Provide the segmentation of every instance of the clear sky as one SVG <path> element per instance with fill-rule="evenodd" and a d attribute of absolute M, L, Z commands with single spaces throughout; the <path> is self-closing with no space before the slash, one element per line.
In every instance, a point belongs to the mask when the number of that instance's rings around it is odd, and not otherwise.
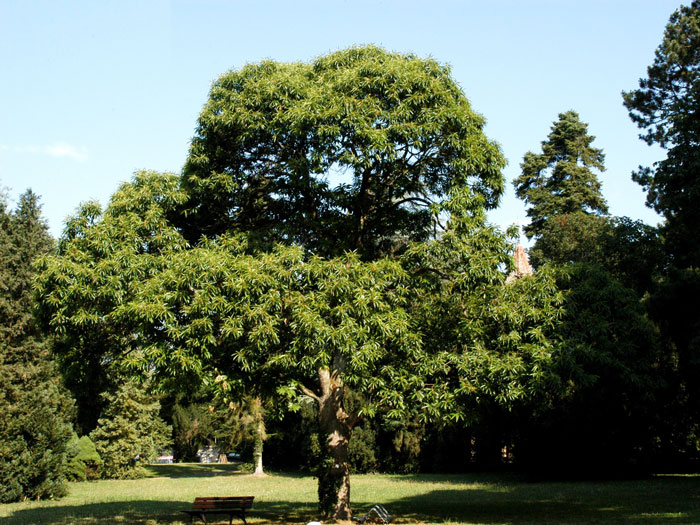
<path fill-rule="evenodd" d="M 681 4 L 675 0 L 513 0 L 413 1 L 373 0 L 324 1 L 124 0 L 67 1 L 0 0 L 0 185 L 8 188 L 12 204 L 28 186 L 38 193 L 53 236 L 60 235 L 65 220 L 81 202 L 94 199 L 106 204 L 111 194 L 138 169 L 178 172 L 184 163 L 197 118 L 212 81 L 223 72 L 266 58 L 282 61 L 304 61 L 352 45 L 375 44 L 392 51 L 409 52 L 451 65 L 453 74 L 475 109 L 487 118 L 486 135 L 500 143 L 509 164 L 504 173 L 509 186 L 500 208 L 489 217 L 502 226 L 526 220 L 525 206 L 514 197 L 510 181 L 517 176 L 524 153 L 538 150 L 560 112 L 576 110 L 606 154 L 606 171 L 600 176 L 611 213 L 655 224 L 660 219 L 644 205 L 644 193 L 629 177 L 633 169 L 662 158 L 663 152 L 643 144 L 622 103 L 620 91 L 634 89 L 652 61 L 670 14 Z"/>

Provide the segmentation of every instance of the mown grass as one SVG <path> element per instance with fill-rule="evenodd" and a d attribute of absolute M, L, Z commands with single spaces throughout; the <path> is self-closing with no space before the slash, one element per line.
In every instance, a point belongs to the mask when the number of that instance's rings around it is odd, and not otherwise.
<path fill-rule="evenodd" d="M 382 503 L 394 516 L 397 523 L 523 524 L 673 524 L 700 523 L 700 476 L 665 475 L 643 480 L 592 482 L 525 482 L 511 476 L 481 475 L 355 475 L 352 479 L 352 502 L 356 514 L 365 513 L 373 504 Z M 190 522 L 179 510 L 188 508 L 196 495 L 254 495 L 256 499 L 248 523 L 305 523 L 318 518 L 316 507 L 316 480 L 308 476 L 281 473 L 260 478 L 239 472 L 235 465 L 190 465 L 151 466 L 148 478 L 130 481 L 102 481 L 71 484 L 69 496 L 59 501 L 29 502 L 0 505 L 0 523 L 10 525 L 53 524 L 104 525 L 109 524 L 180 525 Z"/>

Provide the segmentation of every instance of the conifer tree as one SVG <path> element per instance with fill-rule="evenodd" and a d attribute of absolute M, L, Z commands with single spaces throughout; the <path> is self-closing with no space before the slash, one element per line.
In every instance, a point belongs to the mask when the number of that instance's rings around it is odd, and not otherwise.
<path fill-rule="evenodd" d="M 20 197 L 17 208 L 9 213 L 5 200 L 0 201 L 0 415 L 0 502 L 7 502 L 20 500 L 59 497 L 65 494 L 64 476 L 66 447 L 71 435 L 69 420 L 73 404 L 62 387 L 50 356 L 48 343 L 37 328 L 32 314 L 33 302 L 31 291 L 33 274 L 32 263 L 36 257 L 49 251 L 53 242 L 41 217 L 37 195 L 28 191 Z"/>
<path fill-rule="evenodd" d="M 645 132 L 639 137 L 649 144 L 657 144 L 668 151 L 667 157 L 650 167 L 641 167 L 631 177 L 647 191 L 647 205 L 663 215 L 666 220 L 664 228 L 668 253 L 676 266 L 682 268 L 700 266 L 700 251 L 694 233 L 700 221 L 700 209 L 697 205 L 700 194 L 700 121 L 699 117 L 700 105 L 700 2 L 695 0 L 688 6 L 682 6 L 673 13 L 665 30 L 663 41 L 657 49 L 653 64 L 647 68 L 647 78 L 639 79 L 639 88 L 622 94 L 631 119 Z"/>
<path fill-rule="evenodd" d="M 107 393 L 103 394 L 108 403 L 98 423 L 98 427 L 90 434 L 98 453 L 104 461 L 103 478 L 130 479 L 142 476 L 140 461 L 153 461 L 163 449 L 171 445 L 172 429 L 159 417 L 160 403 L 151 396 L 133 380 L 128 380 L 113 394 Z"/>
<path fill-rule="evenodd" d="M 542 147 L 542 153 L 526 152 L 522 165 L 522 174 L 513 181 L 517 196 L 530 206 L 527 213 L 532 222 L 524 228 L 527 238 L 536 238 L 538 242 L 530 254 L 535 264 L 545 259 L 568 259 L 576 256 L 580 243 L 584 252 L 588 248 L 586 238 L 591 237 L 595 238 L 602 224 L 600 217 L 608 213 L 607 205 L 601 193 L 601 185 L 594 170 L 604 171 L 604 155 L 601 149 L 592 146 L 595 137 L 588 134 L 587 124 L 580 121 L 579 115 L 571 110 L 559 115 Z"/>
<path fill-rule="evenodd" d="M 659 326 L 667 353 L 665 376 L 669 388 L 664 401 L 666 436 L 660 440 L 671 457 L 696 459 L 700 454 L 700 387 L 697 378 L 700 373 L 700 246 L 697 241 L 696 231 L 700 220 L 700 117 L 700 1 L 694 0 L 689 4 L 681 6 L 671 15 L 652 63 L 647 69 L 647 77 L 639 80 L 639 88 L 621 94 L 631 119 L 643 132 L 639 137 L 649 145 L 656 144 L 667 151 L 666 157 L 650 166 L 640 167 L 631 177 L 647 191 L 647 204 L 666 219 L 660 227 L 666 259 L 649 300 L 649 314 Z"/>

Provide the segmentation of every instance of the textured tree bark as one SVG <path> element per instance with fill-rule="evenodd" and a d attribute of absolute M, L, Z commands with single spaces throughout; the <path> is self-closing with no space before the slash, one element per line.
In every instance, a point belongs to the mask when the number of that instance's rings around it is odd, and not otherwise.
<path fill-rule="evenodd" d="M 313 395 L 318 404 L 319 410 L 319 423 L 322 435 L 326 436 L 328 446 L 333 462 L 329 478 L 336 489 L 337 500 L 332 517 L 337 520 L 350 520 L 352 516 L 350 502 L 350 482 L 348 461 L 349 457 L 349 441 L 356 418 L 351 417 L 344 409 L 343 405 L 344 387 L 337 371 L 330 372 L 326 367 L 318 370 L 321 391 L 320 396 Z"/>

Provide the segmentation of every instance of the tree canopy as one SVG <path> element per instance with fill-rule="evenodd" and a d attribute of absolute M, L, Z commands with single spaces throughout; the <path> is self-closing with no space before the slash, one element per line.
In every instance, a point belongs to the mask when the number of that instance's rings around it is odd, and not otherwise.
<path fill-rule="evenodd" d="M 320 255 L 337 255 L 349 249 L 371 257 L 390 252 L 409 240 L 425 240 L 435 229 L 434 205 L 445 199 L 451 189 L 469 185 L 488 207 L 495 207 L 504 188 L 500 169 L 506 164 L 497 145 L 483 135 L 484 118 L 475 113 L 447 67 L 429 59 L 389 52 L 369 46 L 348 49 L 323 56 L 309 64 L 266 61 L 223 74 L 213 85 L 209 99 L 202 112 L 183 173 L 183 185 L 189 195 L 184 225 L 187 238 L 194 242 L 203 234 L 213 236 L 234 230 L 249 232 L 268 242 L 296 243 Z"/>
<path fill-rule="evenodd" d="M 308 64 L 281 64 L 268 61 L 225 74 L 215 83 L 202 114 L 182 176 L 142 171 L 115 193 L 104 213 L 92 203 L 83 206 L 67 225 L 56 256 L 42 259 L 36 286 L 42 322 L 57 334 L 57 351 L 68 363 L 78 363 L 84 354 L 107 369 L 139 371 L 166 388 L 201 383 L 213 385 L 225 396 L 258 395 L 298 407 L 300 393 L 315 401 L 324 446 L 332 459 L 319 474 L 321 493 L 329 494 L 334 518 L 350 519 L 349 442 L 359 420 L 381 414 L 393 419 L 445 423 L 476 420 L 484 403 L 508 410 L 562 388 L 553 364 L 566 350 L 554 327 L 562 315 L 562 297 L 549 271 L 505 284 L 512 246 L 505 234 L 487 223 L 485 210 L 495 205 L 503 188 L 503 159 L 497 146 L 483 135 L 483 119 L 474 113 L 444 65 L 367 46 L 333 53 Z M 351 178 L 336 185 L 331 179 L 344 172 Z M 89 374 L 78 364 L 81 379 Z"/>

